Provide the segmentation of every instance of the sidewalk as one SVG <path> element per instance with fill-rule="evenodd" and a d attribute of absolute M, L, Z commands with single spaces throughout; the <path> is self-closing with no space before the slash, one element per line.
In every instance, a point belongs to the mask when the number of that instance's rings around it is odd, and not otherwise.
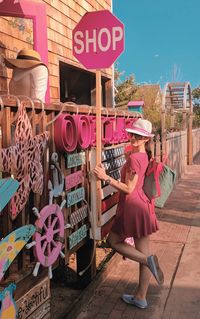
<path fill-rule="evenodd" d="M 114 254 L 103 275 L 91 284 L 85 291 L 84 302 L 82 301 L 83 308 L 79 311 L 79 315 L 71 314 L 70 319 L 133 319 L 200 319 L 200 208 L 200 165 L 188 166 L 188 171 L 184 178 L 180 181 L 171 195 L 164 209 L 157 209 L 157 213 L 160 227 L 160 231 L 152 236 L 152 251 L 158 255 L 161 266 L 165 274 L 165 284 L 161 287 L 158 286 L 152 276 L 147 297 L 149 306 L 148 309 L 140 310 L 121 301 L 120 297 L 124 292 L 132 294 L 136 288 L 138 277 L 138 264 L 129 260 L 124 261 L 120 255 Z"/>

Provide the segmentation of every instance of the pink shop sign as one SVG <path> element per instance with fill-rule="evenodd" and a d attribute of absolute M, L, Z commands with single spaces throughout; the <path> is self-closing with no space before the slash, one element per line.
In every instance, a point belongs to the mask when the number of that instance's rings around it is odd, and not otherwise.
<path fill-rule="evenodd" d="M 74 29 L 72 33 L 72 39 L 73 55 L 88 69 L 96 69 L 107 68 L 111 66 L 117 58 L 124 50 L 124 26 L 122 22 L 108 10 L 102 10 L 96 11 L 88 12 L 84 15 Z"/>
<path fill-rule="evenodd" d="M 79 171 L 78 171 L 65 177 L 65 189 L 66 191 L 74 187 L 83 182 L 83 171 L 81 170 Z"/>

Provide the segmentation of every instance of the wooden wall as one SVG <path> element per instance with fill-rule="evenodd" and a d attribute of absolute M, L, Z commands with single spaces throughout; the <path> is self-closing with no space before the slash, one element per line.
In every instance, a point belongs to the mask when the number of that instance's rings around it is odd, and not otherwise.
<path fill-rule="evenodd" d="M 80 68 L 84 69 L 72 55 L 72 31 L 81 18 L 87 11 L 91 11 L 107 9 L 111 9 L 111 0 L 81 0 L 77 1 L 73 0 L 46 0 L 42 1 L 46 4 L 47 22 L 48 54 L 49 65 L 48 63 L 50 75 L 49 79 L 50 89 L 50 101 L 55 102 L 60 100 L 59 77 L 59 61 L 61 61 Z M 0 94 L 5 93 L 8 89 L 8 80 L 11 76 L 11 70 L 7 69 L 4 64 L 3 61 L 4 56 L 12 58 L 16 56 L 17 52 L 21 49 L 25 47 L 31 48 L 33 45 L 33 38 L 31 24 L 30 20 L 26 19 L 0 17 L 0 34 L 1 38 L 0 43 Z M 103 70 L 103 75 L 110 79 L 112 74 L 111 69 Z"/>

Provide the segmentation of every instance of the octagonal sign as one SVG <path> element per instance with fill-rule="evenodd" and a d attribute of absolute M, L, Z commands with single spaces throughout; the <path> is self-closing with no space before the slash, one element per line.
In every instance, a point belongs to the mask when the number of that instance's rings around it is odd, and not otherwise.
<path fill-rule="evenodd" d="M 111 66 L 118 57 L 124 50 L 124 26 L 121 21 L 114 16 L 109 10 L 102 10 L 100 11 L 88 12 L 84 15 L 80 21 L 74 29 L 72 34 L 73 44 L 73 54 L 77 59 L 80 62 L 88 69 L 96 69 L 107 68 Z"/>

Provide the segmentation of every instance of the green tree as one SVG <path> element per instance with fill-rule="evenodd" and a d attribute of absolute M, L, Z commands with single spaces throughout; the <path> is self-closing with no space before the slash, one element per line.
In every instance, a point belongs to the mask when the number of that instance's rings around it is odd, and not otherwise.
<path fill-rule="evenodd" d="M 200 86 L 195 88 L 194 88 L 192 92 L 193 106 L 194 104 L 193 109 L 193 127 L 195 128 L 200 127 Z"/>
<path fill-rule="evenodd" d="M 137 85 L 135 81 L 134 75 L 131 75 L 125 78 L 125 80 L 121 80 L 121 76 L 125 73 L 124 72 L 120 72 L 116 67 L 115 72 L 115 100 L 116 106 L 126 105 L 129 101 L 133 99 L 134 95 L 137 90 Z"/>

